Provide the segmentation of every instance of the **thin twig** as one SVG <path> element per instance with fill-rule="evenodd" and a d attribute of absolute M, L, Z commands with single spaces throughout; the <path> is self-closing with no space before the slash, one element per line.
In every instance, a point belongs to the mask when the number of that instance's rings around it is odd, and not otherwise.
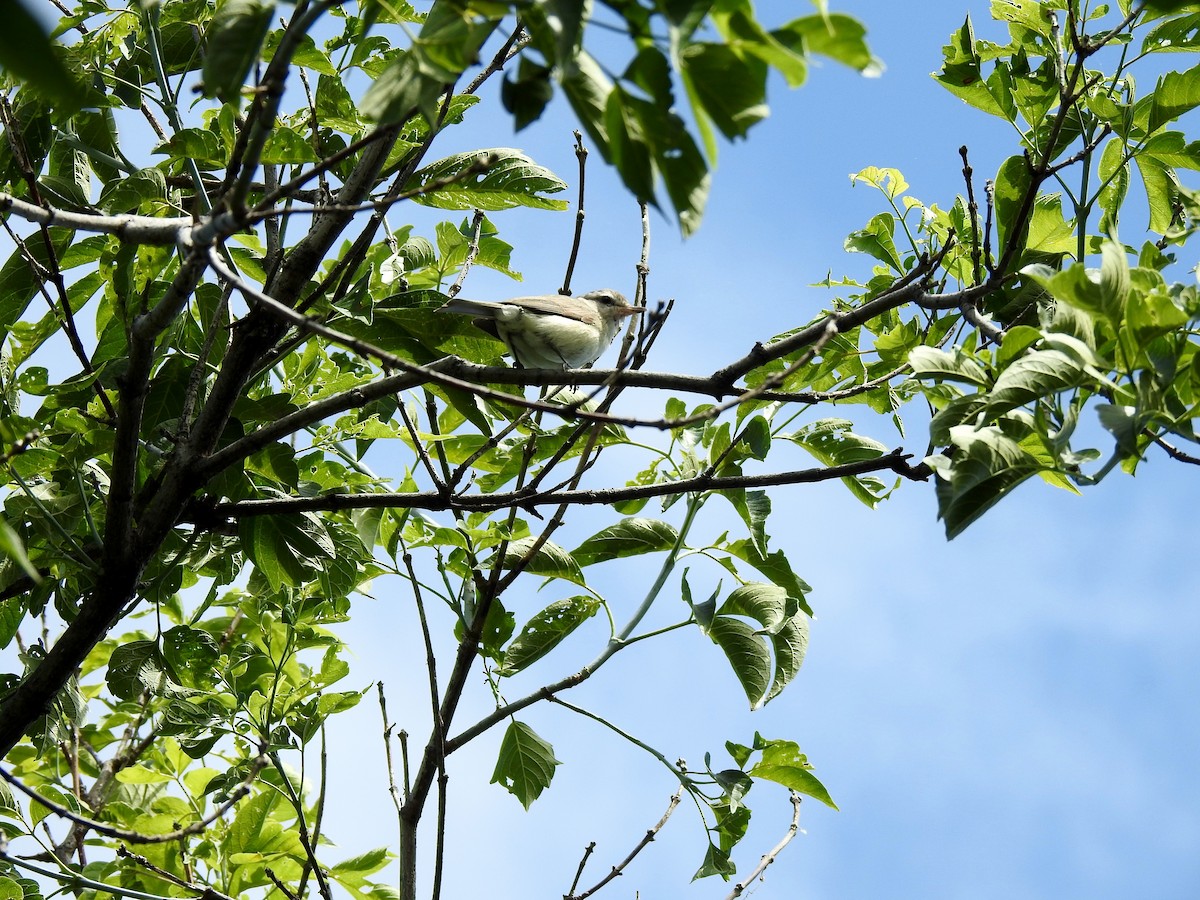
<path fill-rule="evenodd" d="M 784 836 L 775 847 L 762 857 L 758 865 L 745 880 L 736 884 L 725 900 L 735 900 L 742 895 L 748 885 L 762 876 L 768 866 L 774 862 L 777 857 L 798 833 L 801 799 L 799 794 L 792 792 L 790 798 L 793 805 L 793 817 L 791 823 Z"/>
<path fill-rule="evenodd" d="M 596 846 L 596 842 L 592 841 L 586 846 L 580 861 L 569 891 L 564 897 L 567 898 L 574 896 L 577 889 L 586 865 Z"/>
<path fill-rule="evenodd" d="M 582 141 L 582 133 L 576 129 L 573 133 L 575 140 L 575 154 L 578 162 L 579 180 L 576 218 L 575 222 L 574 235 L 563 284 L 559 291 L 561 295 L 567 296 L 571 294 L 570 286 L 581 243 L 583 227 L 586 216 L 585 209 L 585 185 L 587 150 Z"/>
<path fill-rule="evenodd" d="M 205 885 L 199 885 L 180 878 L 156 865 L 145 857 L 132 852 L 122 844 L 117 846 L 116 853 L 119 858 L 127 859 L 159 878 L 169 883 L 195 892 L 207 900 L 233 900 L 230 897 Z"/>
<path fill-rule="evenodd" d="M 647 831 L 630 853 L 603 878 L 590 888 L 579 894 L 574 894 L 574 885 L 571 893 L 564 900 L 583 900 L 595 893 L 618 876 L 622 875 L 624 871 L 639 853 L 655 839 L 681 801 L 683 787 L 680 787 L 670 799 L 667 809 L 657 823 Z M 583 861 L 579 867 L 581 874 Z"/>
<path fill-rule="evenodd" d="M 468 245 L 467 252 L 456 280 L 447 291 L 447 295 L 452 298 L 460 292 L 467 276 L 479 252 L 482 225 L 486 215 L 480 210 L 474 210 L 472 224 L 472 235 Z"/>

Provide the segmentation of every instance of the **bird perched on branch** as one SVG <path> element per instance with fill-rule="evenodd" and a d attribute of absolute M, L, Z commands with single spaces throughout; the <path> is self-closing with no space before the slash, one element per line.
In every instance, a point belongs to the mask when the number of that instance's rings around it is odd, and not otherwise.
<path fill-rule="evenodd" d="M 642 308 L 631 306 L 622 294 L 612 289 L 603 289 L 572 297 L 552 295 L 515 298 L 500 302 L 452 299 L 438 310 L 474 316 L 474 325 L 505 342 L 518 366 L 527 368 L 562 369 L 590 366 L 610 346 L 625 317 L 645 312 Z"/>

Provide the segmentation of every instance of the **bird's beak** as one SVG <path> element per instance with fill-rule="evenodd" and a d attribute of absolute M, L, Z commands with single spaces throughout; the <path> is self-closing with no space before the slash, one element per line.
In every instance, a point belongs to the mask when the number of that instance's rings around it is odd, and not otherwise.
<path fill-rule="evenodd" d="M 642 307 L 623 307 L 613 311 L 618 314 L 617 317 L 622 318 L 638 314 L 642 314 L 646 312 L 646 309 Z"/>

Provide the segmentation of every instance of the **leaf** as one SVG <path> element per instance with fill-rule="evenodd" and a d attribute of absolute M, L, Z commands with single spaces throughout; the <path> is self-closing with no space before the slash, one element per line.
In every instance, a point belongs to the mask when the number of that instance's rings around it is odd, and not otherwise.
<path fill-rule="evenodd" d="M 116 780 L 123 784 L 158 784 L 170 782 L 172 778 L 165 773 L 154 771 L 141 765 L 133 765 L 120 770 L 116 774 Z"/>
<path fill-rule="evenodd" d="M 949 437 L 956 451 L 950 456 L 939 454 L 925 459 L 938 476 L 936 487 L 940 519 L 944 520 L 947 539 L 953 539 L 1022 482 L 1044 467 L 995 425 L 978 429 L 968 425 L 960 425 L 949 428 Z"/>
<path fill-rule="evenodd" d="M 515 79 L 506 74 L 502 82 L 500 91 L 501 101 L 505 109 L 513 115 L 515 130 L 519 131 L 540 118 L 546 106 L 553 97 L 552 69 L 540 65 L 521 55 Z"/>
<path fill-rule="evenodd" d="M 55 46 L 23 0 L 0 0 L 0 20 L 5 25 L 0 31 L 0 69 L 46 95 L 62 112 L 75 112 L 85 103 L 86 94 L 63 61 Z"/>
<path fill-rule="evenodd" d="M 0 551 L 18 565 L 35 584 L 40 583 L 42 579 L 40 574 L 30 561 L 20 536 L 6 520 L 0 518 Z"/>
<path fill-rule="evenodd" d="M 780 629 L 789 615 L 786 590 L 774 584 L 750 583 L 739 586 L 733 591 L 717 611 L 717 615 L 740 615 L 749 617 L 760 623 L 765 631 L 773 633 Z"/>
<path fill-rule="evenodd" d="M 759 59 L 748 59 L 726 43 L 695 42 L 684 47 L 679 57 L 680 70 L 697 116 L 706 115 L 728 139 L 744 137 L 752 126 L 767 117 L 769 110 L 765 102 L 767 66 Z"/>
<path fill-rule="evenodd" d="M 216 97 L 224 103 L 239 103 L 241 89 L 252 67 L 259 57 L 275 7 L 275 3 L 262 0 L 225 0 L 213 16 L 205 35 L 205 53 L 201 89 L 205 97 Z"/>
<path fill-rule="evenodd" d="M 1152 94 L 1148 129 L 1151 133 L 1155 132 L 1165 124 L 1174 120 L 1200 105 L 1200 69 L 1193 67 L 1183 72 L 1174 71 L 1166 73 L 1158 82 Z"/>
<path fill-rule="evenodd" d="M 570 554 L 579 566 L 584 567 L 609 560 L 654 552 L 672 550 L 678 539 L 678 533 L 674 526 L 660 520 L 637 517 L 627 517 L 589 537 Z"/>
<path fill-rule="evenodd" d="M 719 492 L 721 496 L 728 500 L 733 506 L 746 525 L 754 544 L 760 555 L 766 556 L 768 537 L 765 531 L 766 522 L 771 510 L 771 501 L 767 492 L 762 490 L 726 489 Z"/>
<path fill-rule="evenodd" d="M 768 636 L 775 654 L 775 669 L 771 688 L 764 699 L 764 704 L 780 694 L 798 673 L 806 657 L 809 638 L 809 623 L 806 612 L 801 612 L 791 618 L 776 632 Z"/>
<path fill-rule="evenodd" d="M 1143 350 L 1156 338 L 1171 333 L 1184 326 L 1188 320 L 1188 314 L 1174 302 L 1171 297 L 1160 291 L 1134 292 L 1131 296 L 1126 310 L 1125 325 L 1133 339 L 1133 344 L 1139 351 Z"/>
<path fill-rule="evenodd" d="M 446 83 L 454 77 L 454 73 L 445 73 L 445 78 L 429 74 L 422 70 L 416 56 L 411 52 L 399 51 L 393 61 L 376 78 L 359 103 L 359 111 L 364 118 L 382 125 L 405 120 L 414 112 L 419 112 L 427 122 L 435 122 L 437 118 L 437 101 Z"/>
<path fill-rule="evenodd" d="M 931 379 L 937 381 L 945 380 L 965 382 L 980 386 L 987 386 L 992 382 L 985 370 L 964 350 L 957 348 L 950 352 L 933 347 L 923 345 L 914 349 L 909 356 L 909 363 L 917 377 Z"/>
<path fill-rule="evenodd" d="M 369 851 L 336 864 L 329 869 L 329 874 L 341 884 L 357 887 L 363 887 L 366 883 L 366 877 L 378 871 L 388 864 L 395 856 L 386 848 L 381 847 Z"/>
<path fill-rule="evenodd" d="M 18 247 L 0 269 L 0 339 L 6 338 L 24 313 L 29 303 L 37 293 L 41 282 L 22 250 Z M 44 240 L 27 241 L 25 249 L 36 263 L 36 271 L 47 272 L 52 271 L 49 261 L 49 248 Z M 74 231 L 53 229 L 51 242 L 56 258 L 60 257 L 70 245 L 74 236 Z"/>
<path fill-rule="evenodd" d="M 221 655 L 220 650 L 215 640 L 206 631 L 181 625 L 171 628 L 163 635 L 162 646 L 164 657 L 185 686 L 200 689 L 211 689 L 214 679 L 210 677 Z"/>
<path fill-rule="evenodd" d="M 128 642 L 119 646 L 113 651 L 108 663 L 106 682 L 109 690 L 117 697 L 123 700 L 129 700 L 138 696 L 147 686 L 147 681 L 153 679 L 162 673 L 166 666 L 166 662 L 159 650 L 157 643 L 149 640 L 137 640 Z"/>
<path fill-rule="evenodd" d="M 811 774 L 811 767 L 797 744 L 791 741 L 775 740 L 764 741 L 756 736 L 755 749 L 761 749 L 762 757 L 747 773 L 752 777 L 772 781 L 799 793 L 812 797 L 832 808 L 838 809 L 828 792 L 816 777 Z"/>
<path fill-rule="evenodd" d="M 531 618 L 504 651 L 503 662 L 496 670 L 501 677 L 507 677 L 517 673 L 543 657 L 582 624 L 594 615 L 601 608 L 599 599 L 586 595 L 573 597 L 552 603 Z"/>
<path fill-rule="evenodd" d="M 1086 268 L 1082 263 L 1074 263 L 1069 268 L 1059 271 L 1040 263 L 1027 266 L 1021 270 L 1021 274 L 1039 284 L 1057 300 L 1095 316 L 1102 316 L 1119 327 L 1128 293 L 1128 267 L 1123 251 L 1113 242 L 1105 240 L 1102 269 Z"/>
<path fill-rule="evenodd" d="M 568 202 L 543 196 L 564 191 L 567 185 L 548 169 L 538 165 L 519 150 L 506 147 L 455 154 L 416 171 L 406 190 L 416 190 L 444 180 L 451 182 L 428 193 L 413 197 L 416 202 L 441 209 L 498 211 L 519 207 L 553 210 L 563 210 L 569 206 Z M 486 169 L 472 173 L 471 168 L 486 162 Z"/>
<path fill-rule="evenodd" d="M 567 550 L 549 541 L 542 543 L 523 571 L 532 574 L 561 579 L 580 585 L 586 583 L 579 564 Z M 509 542 L 503 562 L 506 568 L 511 568 L 519 562 L 538 541 L 537 537 L 532 536 Z"/>
<path fill-rule="evenodd" d="M 724 549 L 737 558 L 751 565 L 775 584 L 785 589 L 789 598 L 795 601 L 800 609 L 811 616 L 812 612 L 805 597 L 813 590 L 805 581 L 796 575 L 783 551 L 777 550 L 765 556 L 761 554 L 756 546 L 750 540 L 740 540 L 725 545 Z"/>
<path fill-rule="evenodd" d="M 846 14 L 822 10 L 822 12 L 798 18 L 771 32 L 772 37 L 804 55 L 815 54 L 826 56 L 869 76 L 882 74 L 883 65 L 871 52 L 865 40 L 866 29 L 861 22 Z"/>
<path fill-rule="evenodd" d="M 948 44 L 943 47 L 943 68 L 933 76 L 942 86 L 964 101 L 989 114 L 1006 117 L 1005 111 L 993 96 L 984 79 L 981 67 L 982 60 L 976 46 L 972 22 L 968 14 L 963 26 L 951 35 Z"/>
<path fill-rule="evenodd" d="M 597 61 L 582 49 L 575 57 L 567 61 L 559 61 L 562 68 L 560 79 L 562 88 L 577 118 L 605 158 L 612 161 L 613 155 L 608 130 L 606 109 L 609 96 L 614 90 L 613 84 Z"/>
<path fill-rule="evenodd" d="M 1057 349 L 1041 349 L 1028 352 L 1018 358 L 999 375 L 993 388 L 988 392 L 986 408 L 989 416 L 993 417 L 1035 400 L 1078 385 L 1085 380 L 1086 374 L 1078 358 Z"/>
<path fill-rule="evenodd" d="M 1023 224 L 1027 228 L 1029 223 L 1018 223 L 1017 220 L 1026 195 L 1031 188 L 1031 178 L 1030 165 L 1024 156 L 1013 156 L 1006 159 L 998 171 L 994 183 L 994 197 L 995 217 L 1000 255 L 1007 253 L 1010 245 L 1015 243 L 1018 251 L 1024 247 L 1025 234 L 1013 234 L 1013 228 L 1019 224 Z"/>
<path fill-rule="evenodd" d="M 791 436 L 791 440 L 806 450 L 826 466 L 834 466 L 880 458 L 888 452 L 887 446 L 871 438 L 856 434 L 849 430 L 852 422 L 842 419 L 823 419 L 803 428 Z M 873 509 L 883 497 L 883 483 L 877 478 L 866 476 L 854 476 L 840 479 L 860 501 Z"/>
<path fill-rule="evenodd" d="M 724 652 L 753 709 L 757 709 L 765 702 L 771 679 L 772 669 L 770 653 L 766 640 L 755 632 L 753 628 L 741 620 L 717 615 L 707 629 L 708 635 Z"/>
<path fill-rule="evenodd" d="M 237 813 L 230 825 L 224 842 L 226 851 L 230 854 L 252 852 L 262 849 L 263 845 L 260 839 L 264 836 L 264 826 L 271 822 L 269 815 L 278 795 L 273 791 L 265 791 L 255 795 L 244 801 L 238 806 Z"/>
<path fill-rule="evenodd" d="M 719 875 L 727 882 L 731 876 L 736 873 L 736 867 L 731 860 L 729 853 L 723 849 L 710 842 L 708 849 L 700 867 L 693 876 L 693 881 L 713 875 Z"/>
<path fill-rule="evenodd" d="M 903 265 L 893 239 L 895 217 L 888 213 L 879 213 L 873 217 L 864 229 L 853 231 L 845 240 L 843 248 L 849 252 L 863 252 L 883 262 L 899 273 L 904 272 Z"/>
<path fill-rule="evenodd" d="M 490 783 L 499 783 L 518 799 L 527 810 L 531 805 L 550 784 L 554 774 L 554 769 L 561 763 L 554 757 L 552 746 L 535 733 L 532 728 L 518 721 L 513 721 L 508 727 L 502 740 L 496 767 Z"/>

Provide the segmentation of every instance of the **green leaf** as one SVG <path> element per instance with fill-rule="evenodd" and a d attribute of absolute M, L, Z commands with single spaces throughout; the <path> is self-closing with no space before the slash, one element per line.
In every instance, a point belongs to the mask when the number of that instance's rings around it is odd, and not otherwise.
<path fill-rule="evenodd" d="M 771 510 L 771 501 L 767 492 L 761 490 L 728 489 L 718 492 L 732 504 L 747 527 L 752 541 L 761 555 L 766 556 L 768 536 L 765 530 L 766 522 Z"/>
<path fill-rule="evenodd" d="M 1129 272 L 1123 249 L 1113 241 L 1105 241 L 1102 250 L 1102 266 L 1100 270 L 1086 268 L 1082 263 L 1075 263 L 1065 270 L 1057 271 L 1042 264 L 1028 265 L 1020 273 L 1040 284 L 1057 300 L 1095 316 L 1101 316 L 1118 326 L 1124 314 L 1124 307 L 1129 291 Z"/>
<path fill-rule="evenodd" d="M 736 871 L 736 867 L 731 860 L 729 852 L 710 842 L 708 849 L 700 867 L 693 876 L 693 881 L 713 875 L 720 875 L 726 882 Z"/>
<path fill-rule="evenodd" d="M 253 796 L 241 803 L 225 837 L 225 850 L 231 854 L 253 852 L 263 849 L 263 837 L 270 838 L 272 829 L 263 830 L 268 824 L 279 825 L 270 820 L 269 814 L 278 796 L 274 791 L 264 791 Z"/>
<path fill-rule="evenodd" d="M 116 773 L 116 780 L 121 783 L 139 785 L 168 783 L 173 779 L 165 773 L 152 770 L 141 765 L 133 765 L 120 770 Z"/>
<path fill-rule="evenodd" d="M 0 269 L 0 339 L 6 338 L 24 313 L 29 303 L 38 292 L 41 281 L 36 272 L 52 270 L 49 261 L 51 251 L 44 240 L 27 241 L 24 254 L 18 247 Z M 56 258 L 60 258 L 71 243 L 74 236 L 74 231 L 53 229 L 51 243 Z M 26 259 L 26 253 L 37 263 L 36 271 Z"/>
<path fill-rule="evenodd" d="M 909 357 L 909 363 L 915 376 L 938 381 L 944 380 L 965 382 L 981 386 L 987 386 L 992 382 L 985 370 L 964 350 L 957 348 L 950 352 L 933 347 L 923 345 L 914 349 Z"/>
<path fill-rule="evenodd" d="M 457 154 L 438 161 L 416 172 L 407 187 L 408 191 L 425 188 L 438 181 L 448 181 L 444 186 L 413 198 L 417 203 L 442 209 L 498 211 L 519 207 L 553 210 L 563 210 L 569 206 L 568 202 L 543 196 L 564 191 L 567 185 L 549 170 L 535 163 L 521 151 L 510 148 L 491 149 Z M 472 172 L 482 162 L 486 163 L 485 170 Z"/>
<path fill-rule="evenodd" d="M 20 567 L 34 583 L 40 583 L 42 579 L 40 574 L 30 561 L 20 536 L 6 520 L 0 518 L 0 552 L 2 552 Z"/>
<path fill-rule="evenodd" d="M 740 586 L 733 591 L 717 611 L 717 615 L 740 615 L 752 618 L 761 624 L 764 630 L 772 633 L 778 631 L 790 616 L 787 591 L 775 584 L 749 583 Z"/>
<path fill-rule="evenodd" d="M 949 428 L 950 441 L 957 450 L 950 456 L 938 454 L 925 459 L 938 476 L 936 487 L 940 519 L 944 520 L 947 539 L 953 539 L 1022 482 L 1043 468 L 1037 460 L 997 427 L 976 428 L 968 424 Z"/>
<path fill-rule="evenodd" d="M 805 597 L 813 590 L 805 581 L 796 575 L 783 551 L 778 550 L 764 556 L 759 551 L 756 545 L 748 540 L 740 540 L 728 544 L 723 547 L 727 552 L 749 564 L 771 580 L 775 584 L 785 589 L 789 598 L 797 603 L 800 610 L 811 616 L 813 614 Z"/>
<path fill-rule="evenodd" d="M 828 792 L 816 777 L 811 774 L 811 767 L 797 744 L 791 741 L 777 740 L 764 741 L 756 736 L 755 749 L 762 749 L 762 757 L 749 771 L 749 776 L 778 783 L 794 791 L 814 798 L 832 808 L 838 809 Z"/>
<path fill-rule="evenodd" d="M 386 848 L 381 847 L 369 851 L 336 864 L 329 869 L 329 875 L 344 886 L 353 887 L 363 887 L 367 885 L 366 878 L 385 867 L 395 856 Z"/>
<path fill-rule="evenodd" d="M 580 585 L 586 583 L 579 564 L 567 550 L 547 540 L 538 549 L 523 571 L 532 574 L 561 579 Z M 538 541 L 536 536 L 510 541 L 505 554 L 504 564 L 507 569 L 516 565 Z"/>
<path fill-rule="evenodd" d="M 453 77 L 453 73 L 444 73 L 445 78 L 423 72 L 415 55 L 410 52 L 400 51 L 392 62 L 380 73 L 359 102 L 359 112 L 366 119 L 383 125 L 407 119 L 413 112 L 419 112 L 427 122 L 435 122 L 437 118 L 437 101 L 446 83 Z"/>
<path fill-rule="evenodd" d="M 44 94 L 62 111 L 71 112 L 79 109 L 85 102 L 86 94 L 64 63 L 60 53 L 23 0 L 0 0 L 0 19 L 5 25 L 0 31 L 0 69 Z"/>
<path fill-rule="evenodd" d="M 993 417 L 1035 400 L 1081 384 L 1087 378 L 1083 366 L 1077 357 L 1056 349 L 1042 349 L 1028 352 L 1018 358 L 1000 374 L 987 399 L 987 413 Z"/>
<path fill-rule="evenodd" d="M 156 682 L 166 667 L 166 662 L 162 655 L 156 642 L 148 640 L 138 640 L 128 642 L 119 646 L 113 651 L 108 663 L 106 682 L 109 689 L 115 696 L 123 700 L 135 699 L 151 683 Z"/>
<path fill-rule="evenodd" d="M 852 423 L 848 420 L 831 418 L 816 421 L 790 436 L 791 440 L 806 450 L 826 466 L 835 466 L 879 458 L 888 452 L 887 446 L 871 438 L 856 434 L 850 430 Z M 845 477 L 841 480 L 861 502 L 873 509 L 883 497 L 884 485 L 879 479 L 869 476 Z"/>
<path fill-rule="evenodd" d="M 1188 321 L 1188 314 L 1174 302 L 1171 297 L 1160 291 L 1134 292 L 1131 296 L 1126 310 L 1125 325 L 1133 339 L 1134 346 L 1140 351 L 1145 349 L 1154 339 L 1173 332 L 1183 327 Z"/>
<path fill-rule="evenodd" d="M 977 49 L 971 19 L 968 14 L 962 27 L 951 35 L 948 44 L 943 47 L 943 68 L 933 76 L 942 86 L 964 101 L 992 115 L 1007 117 L 1005 111 L 993 96 L 982 74 L 981 57 Z"/>
<path fill-rule="evenodd" d="M 1158 82 L 1153 93 L 1149 117 L 1149 132 L 1153 133 L 1163 126 L 1200 105 L 1200 69 L 1193 67 L 1183 72 L 1172 71 L 1163 76 Z"/>
<path fill-rule="evenodd" d="M 764 699 L 764 704 L 780 694 L 799 672 L 806 656 L 809 638 L 809 622 L 806 612 L 800 612 L 786 621 L 780 629 L 769 636 L 775 656 L 775 669 L 771 687 Z"/>
<path fill-rule="evenodd" d="M 767 117 L 769 110 L 765 102 L 767 66 L 760 59 L 744 57 L 727 44 L 702 42 L 688 44 L 680 53 L 679 62 L 681 72 L 697 115 L 706 115 L 728 139 L 744 137 L 752 126 Z"/>
<path fill-rule="evenodd" d="M 531 805 L 550 784 L 556 767 L 560 762 L 554 757 L 552 746 L 535 733 L 532 728 L 518 721 L 513 721 L 508 727 L 502 740 L 496 767 L 490 783 L 499 783 L 518 799 L 527 810 Z"/>
<path fill-rule="evenodd" d="M 765 703 L 772 675 L 772 663 L 767 641 L 750 626 L 741 620 L 717 615 L 707 629 L 708 635 L 724 652 L 753 709 L 756 709 Z"/>
<path fill-rule="evenodd" d="M 1181 195 L 1179 179 L 1173 168 L 1151 154 L 1142 153 L 1134 155 L 1133 159 L 1143 182 L 1149 207 L 1150 229 L 1159 234 L 1166 234 L 1174 224 L 1176 204 Z"/>
<path fill-rule="evenodd" d="M 615 88 L 601 66 L 585 51 L 581 50 L 573 59 L 560 63 L 562 70 L 560 78 L 562 88 L 577 118 L 606 159 L 613 161 L 613 152 L 608 132 L 607 115 L 608 98 Z"/>
<path fill-rule="evenodd" d="M 153 153 L 166 154 L 174 158 L 194 160 L 202 170 L 209 170 L 223 167 L 227 163 L 228 153 L 219 133 L 211 129 L 195 128 L 186 128 L 173 133 L 168 140 L 157 145 L 154 149 Z"/>
<path fill-rule="evenodd" d="M 994 196 L 995 218 L 999 248 L 1002 255 L 1008 251 L 1008 247 L 1015 242 L 1019 250 L 1024 248 L 1025 234 L 1013 234 L 1013 228 L 1019 224 L 1017 220 L 1026 195 L 1031 188 L 1031 175 L 1029 163 L 1024 156 L 1012 156 L 1005 160 L 999 168 L 994 183 Z"/>
<path fill-rule="evenodd" d="M 262 0 L 226 0 L 215 12 L 206 32 L 204 64 L 202 70 L 202 91 L 205 97 L 216 97 L 222 101 L 237 104 L 240 100 L 240 91 L 251 69 L 259 57 L 275 7 L 275 3 Z"/>
<path fill-rule="evenodd" d="M 503 678 L 517 673 L 543 657 L 582 624 L 593 616 L 600 609 L 600 601 L 595 597 L 584 595 L 557 601 L 549 605 L 531 618 L 504 651 L 503 662 L 495 671 Z"/>
<path fill-rule="evenodd" d="M 882 72 L 882 64 L 871 52 L 865 39 L 866 30 L 862 23 L 846 14 L 822 10 L 822 12 L 798 18 L 771 32 L 772 37 L 802 55 L 815 54 L 826 56 L 867 75 L 876 75 Z"/>
<path fill-rule="evenodd" d="M 674 526 L 660 520 L 637 517 L 627 517 L 588 538 L 570 554 L 581 567 L 614 559 L 655 552 L 672 550 L 678 539 L 678 533 Z"/>
<path fill-rule="evenodd" d="M 501 85 L 500 95 L 503 106 L 514 118 L 515 129 L 519 131 L 540 118 L 546 106 L 553 97 L 552 69 L 540 65 L 522 55 L 519 63 L 515 80 L 506 74 Z"/>
<path fill-rule="evenodd" d="M 893 239 L 896 218 L 889 213 L 879 213 L 872 218 L 865 228 L 850 233 L 844 242 L 844 249 L 849 252 L 861 252 L 866 253 L 888 265 L 898 273 L 904 273 L 903 264 Z"/>

